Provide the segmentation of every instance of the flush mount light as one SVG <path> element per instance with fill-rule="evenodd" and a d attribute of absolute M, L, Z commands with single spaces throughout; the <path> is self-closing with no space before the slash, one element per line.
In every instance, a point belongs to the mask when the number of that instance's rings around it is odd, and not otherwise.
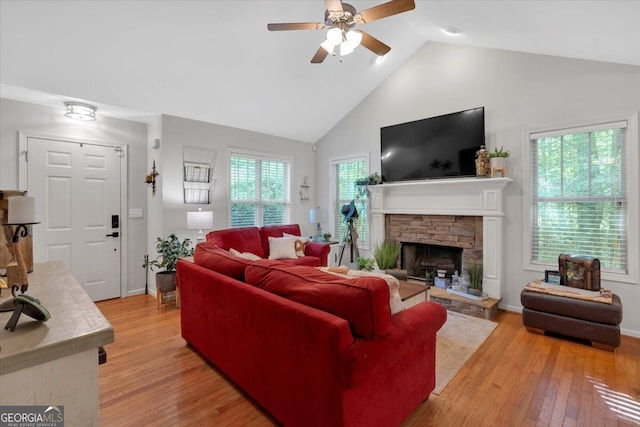
<path fill-rule="evenodd" d="M 93 105 L 76 102 L 65 102 L 65 116 L 71 118 L 79 120 L 88 121 L 92 121 L 96 120 L 96 115 L 97 107 L 93 106 Z"/>
<path fill-rule="evenodd" d="M 459 29 L 455 27 L 449 26 L 445 27 L 443 27 L 442 30 L 444 33 L 450 36 L 456 36 L 462 33 L 462 30 Z"/>

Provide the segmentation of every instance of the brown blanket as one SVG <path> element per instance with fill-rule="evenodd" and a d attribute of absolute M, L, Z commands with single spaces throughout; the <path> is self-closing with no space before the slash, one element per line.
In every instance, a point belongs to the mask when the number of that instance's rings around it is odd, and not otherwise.
<path fill-rule="evenodd" d="M 541 280 L 535 280 L 526 285 L 525 290 L 533 291 L 555 295 L 579 299 L 604 303 L 611 304 L 612 302 L 612 292 L 609 290 L 601 289 L 599 294 L 595 292 L 581 293 L 574 288 L 558 285 L 551 285 L 546 283 Z"/>

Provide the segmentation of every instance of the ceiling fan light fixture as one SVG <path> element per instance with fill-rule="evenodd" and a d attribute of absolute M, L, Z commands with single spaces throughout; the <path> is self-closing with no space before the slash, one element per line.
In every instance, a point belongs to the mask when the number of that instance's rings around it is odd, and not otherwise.
<path fill-rule="evenodd" d="M 360 31 L 350 30 L 346 33 L 346 41 L 352 49 L 354 49 L 358 46 L 360 45 L 362 38 L 362 34 Z"/>
<path fill-rule="evenodd" d="M 334 46 L 335 46 L 341 43 L 343 38 L 341 29 L 336 27 L 332 27 L 327 33 L 327 41 L 331 42 Z"/>
<path fill-rule="evenodd" d="M 353 52 L 354 49 L 351 47 L 347 41 L 345 41 L 340 44 L 340 54 L 341 56 L 345 56 Z"/>
<path fill-rule="evenodd" d="M 87 121 L 94 121 L 97 119 L 95 114 L 97 109 L 95 106 L 78 102 L 65 102 L 65 116 L 73 119 Z"/>
<path fill-rule="evenodd" d="M 329 39 L 326 40 L 319 45 L 330 54 L 334 54 L 334 50 L 335 46 Z"/>

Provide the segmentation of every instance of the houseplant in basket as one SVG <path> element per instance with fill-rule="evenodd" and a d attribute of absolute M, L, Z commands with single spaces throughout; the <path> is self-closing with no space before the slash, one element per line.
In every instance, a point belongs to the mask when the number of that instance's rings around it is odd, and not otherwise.
<path fill-rule="evenodd" d="M 161 268 L 165 270 L 156 273 L 156 286 L 159 291 L 164 292 L 174 291 L 176 289 L 175 280 L 175 276 L 176 264 L 179 258 L 192 255 L 193 253 L 193 248 L 191 248 L 191 240 L 186 238 L 181 242 L 175 234 L 172 234 L 165 239 L 158 237 L 156 243 L 156 250 L 159 256 L 154 260 L 146 261 L 143 267 L 150 267 L 153 271 L 154 267 Z"/>
<path fill-rule="evenodd" d="M 502 147 L 498 148 L 496 147 L 493 152 L 489 152 L 489 158 L 490 166 L 492 170 L 498 170 L 502 171 L 506 170 L 506 163 L 505 159 L 510 156 L 510 152 Z"/>

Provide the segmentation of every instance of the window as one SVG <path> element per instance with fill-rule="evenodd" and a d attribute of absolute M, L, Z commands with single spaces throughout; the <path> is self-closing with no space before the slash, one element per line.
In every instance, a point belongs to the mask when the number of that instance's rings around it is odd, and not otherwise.
<path fill-rule="evenodd" d="M 331 164 L 333 190 L 332 199 L 332 206 L 333 232 L 334 236 L 337 240 L 342 241 L 346 233 L 347 225 L 344 221 L 344 216 L 342 213 L 343 206 L 348 204 L 354 199 L 358 215 L 358 219 L 354 223 L 356 231 L 358 235 L 358 247 L 364 248 L 368 247 L 368 226 L 367 222 L 368 202 L 366 195 L 354 184 L 357 180 L 368 176 L 368 160 L 366 155 L 356 157 L 333 160 Z"/>
<path fill-rule="evenodd" d="M 285 224 L 289 222 L 290 214 L 290 160 L 271 158 L 249 153 L 232 152 L 230 158 L 230 215 L 231 227 L 241 227 Z"/>
<path fill-rule="evenodd" d="M 628 196 L 626 166 L 626 146 L 628 142 L 628 127 L 625 121 L 577 128 L 530 134 L 532 228 L 531 233 L 531 262 L 535 264 L 552 264 L 557 266 L 558 254 L 565 253 L 587 255 L 599 258 L 604 271 L 628 275 Z"/>

